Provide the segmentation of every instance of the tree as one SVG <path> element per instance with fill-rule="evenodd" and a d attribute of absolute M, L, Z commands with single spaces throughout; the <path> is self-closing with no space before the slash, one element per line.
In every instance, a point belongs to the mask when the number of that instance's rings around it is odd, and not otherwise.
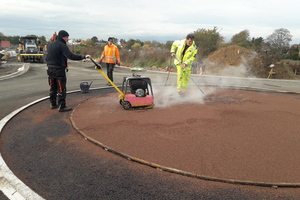
<path fill-rule="evenodd" d="M 137 44 L 139 44 L 139 48 L 140 46 L 141 48 L 144 44 L 141 40 L 137 39 L 138 40 L 130 39 L 126 42 L 126 47 L 124 48 L 128 49 L 132 49 L 132 46 L 135 45 L 135 47 L 138 47 Z"/>
<path fill-rule="evenodd" d="M 126 45 L 126 40 L 124 39 L 120 39 L 120 45 L 124 48 Z"/>
<path fill-rule="evenodd" d="M 94 43 L 98 42 L 98 38 L 95 36 L 94 35 L 91 39 Z"/>
<path fill-rule="evenodd" d="M 218 49 L 220 45 L 224 40 L 224 36 L 223 38 L 218 31 L 218 29 L 219 28 L 215 27 L 211 30 L 207 29 L 199 29 L 193 33 L 195 37 L 195 42 L 198 47 L 199 47 L 198 54 L 202 55 L 204 57 L 208 56 L 210 53 Z"/>
<path fill-rule="evenodd" d="M 40 36 L 42 37 L 38 37 L 39 41 L 41 42 L 40 45 L 43 46 L 47 44 L 47 41 L 45 36 Z"/>
<path fill-rule="evenodd" d="M 1 40 L 2 41 L 3 40 L 12 42 L 11 43 L 11 44 L 15 44 L 15 45 L 19 43 L 19 38 L 21 37 L 17 36 L 3 36 Z"/>
<path fill-rule="evenodd" d="M 82 45 L 90 46 L 94 46 L 95 44 L 91 39 L 87 39 L 86 41 L 83 40 L 79 43 Z"/>
<path fill-rule="evenodd" d="M 133 39 L 129 39 L 126 43 L 126 49 L 131 49 L 131 47 L 135 44 L 135 40 Z"/>
<path fill-rule="evenodd" d="M 265 49 L 269 49 L 268 50 L 274 59 L 278 60 L 282 59 L 289 49 L 289 43 L 292 39 L 292 36 L 288 30 L 283 28 L 282 28 L 274 30 L 274 33 L 267 37 L 266 42 Z"/>
<path fill-rule="evenodd" d="M 300 60 L 299 54 L 300 46 L 296 44 L 294 44 L 294 46 L 293 44 L 289 50 L 288 49 L 288 54 L 285 54 L 286 59 L 299 60 Z"/>
<path fill-rule="evenodd" d="M 2 41 L 4 37 L 4 35 L 1 31 L 0 33 L 0 41 Z"/>
<path fill-rule="evenodd" d="M 257 50 L 261 49 L 261 44 L 263 40 L 263 38 L 252 38 L 252 40 L 250 40 L 250 34 L 249 30 L 246 29 L 235 35 L 231 38 L 231 40 L 230 44 L 234 45 L 238 45 L 245 48 L 252 49 L 257 49 Z"/>
<path fill-rule="evenodd" d="M 130 47 L 135 50 L 139 50 L 141 48 L 141 44 L 139 43 L 136 43 Z"/>
<path fill-rule="evenodd" d="M 244 30 L 239 33 L 234 35 L 231 39 L 231 44 L 238 44 L 236 45 L 249 42 L 250 35 L 249 30 L 245 29 L 247 30 Z"/>
<path fill-rule="evenodd" d="M 232 36 L 230 44 L 233 45 L 237 45 L 241 46 L 245 48 L 259 50 L 261 50 L 264 43 L 264 39 L 261 37 L 255 38 L 253 37 L 250 41 L 250 34 L 249 30 L 246 29 Z"/>
<path fill-rule="evenodd" d="M 251 42 L 254 46 L 256 50 L 261 50 L 264 42 L 264 39 L 261 37 L 257 38 L 252 38 Z"/>
<path fill-rule="evenodd" d="M 266 42 L 268 42 L 271 48 L 275 48 L 280 49 L 286 48 L 290 46 L 289 43 L 292 39 L 293 36 L 290 33 L 287 29 L 281 28 L 276 30 L 275 29 L 274 33 L 267 37 Z"/>
<path fill-rule="evenodd" d="M 165 45 L 166 50 L 167 49 L 171 49 L 171 47 L 174 41 L 167 41 Z"/>
<path fill-rule="evenodd" d="M 159 41 L 154 40 L 151 42 L 151 46 L 154 48 L 158 48 L 161 47 L 161 43 L 157 42 Z"/>

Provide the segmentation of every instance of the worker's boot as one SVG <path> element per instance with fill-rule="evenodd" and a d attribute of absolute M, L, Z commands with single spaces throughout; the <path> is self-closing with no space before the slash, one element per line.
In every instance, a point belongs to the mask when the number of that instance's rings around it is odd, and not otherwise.
<path fill-rule="evenodd" d="M 59 107 L 55 104 L 52 104 L 51 102 L 50 107 L 51 109 L 55 109 Z"/>
<path fill-rule="evenodd" d="M 50 101 L 50 107 L 51 109 L 55 109 L 59 107 L 58 106 L 56 102 L 57 101 Z"/>
<path fill-rule="evenodd" d="M 178 91 L 178 93 L 181 97 L 185 97 L 186 95 L 186 91 L 180 88 L 176 90 Z"/>
<path fill-rule="evenodd" d="M 65 104 L 61 104 L 58 110 L 60 112 L 65 112 L 73 110 L 72 109 L 71 107 L 66 107 L 66 105 Z"/>

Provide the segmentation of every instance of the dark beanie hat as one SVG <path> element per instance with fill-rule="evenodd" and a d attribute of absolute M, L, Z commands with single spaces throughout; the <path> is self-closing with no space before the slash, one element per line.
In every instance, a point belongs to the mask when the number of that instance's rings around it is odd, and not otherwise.
<path fill-rule="evenodd" d="M 188 34 L 186 37 L 186 39 L 194 39 L 195 38 L 193 34 Z"/>
<path fill-rule="evenodd" d="M 109 36 L 108 41 L 112 41 L 113 43 L 113 39 L 114 38 L 110 37 Z"/>
<path fill-rule="evenodd" d="M 68 32 L 64 30 L 61 30 L 60 32 L 59 30 L 58 37 L 62 37 L 60 38 L 65 37 L 69 36 Z"/>

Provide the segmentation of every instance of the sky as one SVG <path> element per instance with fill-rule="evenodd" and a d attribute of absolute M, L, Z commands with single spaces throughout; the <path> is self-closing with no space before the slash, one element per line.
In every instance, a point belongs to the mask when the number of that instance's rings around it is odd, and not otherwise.
<path fill-rule="evenodd" d="M 299 12 L 300 0 L 250 0 L 186 0 L 182 1 L 170 0 L 112 0 L 108 1 L 104 0 L 52 0 L 48 1 L 42 0 L 6 0 L 1 2 L 0 15 L 0 32 L 6 36 L 22 36 L 31 35 L 44 36 L 48 39 L 56 32 L 60 30 L 65 30 L 70 34 L 69 39 L 81 39 L 85 40 L 95 36 L 100 40 L 107 40 L 108 37 L 114 37 L 120 40 L 138 39 L 142 41 L 157 41 L 163 43 L 180 39 L 184 39 L 187 34 L 202 29 L 212 29 L 216 26 L 221 36 L 225 37 L 225 42 L 229 42 L 233 35 L 245 30 L 249 30 L 250 38 L 262 37 L 265 39 L 278 29 L 283 28 L 288 30 L 293 37 L 290 45 L 300 43 L 300 29 Z"/>

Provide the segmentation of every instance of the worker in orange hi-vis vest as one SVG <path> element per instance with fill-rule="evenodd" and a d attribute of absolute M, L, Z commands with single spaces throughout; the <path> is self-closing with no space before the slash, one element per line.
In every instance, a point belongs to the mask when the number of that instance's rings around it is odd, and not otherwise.
<path fill-rule="evenodd" d="M 100 64 L 104 58 L 106 64 L 107 70 L 107 75 L 109 79 L 113 82 L 113 72 L 115 65 L 116 64 L 120 66 L 120 56 L 119 51 L 117 46 L 113 44 L 113 38 L 109 36 L 107 44 L 104 48 L 104 51 L 103 51 L 99 61 Z M 106 84 L 110 86 L 111 85 L 109 82 Z"/>

